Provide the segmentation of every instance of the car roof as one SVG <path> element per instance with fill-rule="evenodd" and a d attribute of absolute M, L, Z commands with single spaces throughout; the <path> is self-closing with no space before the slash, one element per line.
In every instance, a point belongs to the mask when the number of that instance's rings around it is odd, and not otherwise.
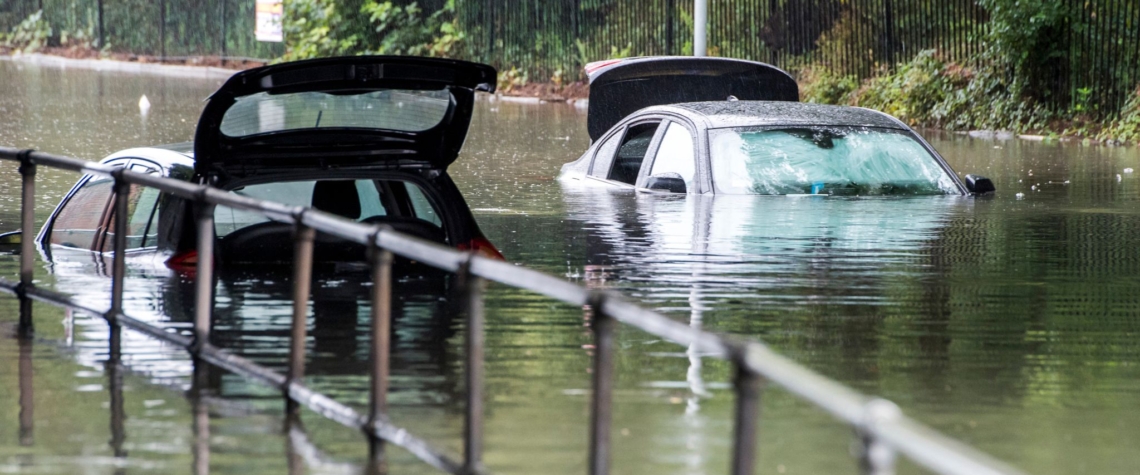
<path fill-rule="evenodd" d="M 778 125 L 823 125 L 890 128 L 904 130 L 910 130 L 905 124 L 884 113 L 865 108 L 779 101 L 717 101 L 684 103 L 648 108 L 644 111 L 664 110 L 687 115 L 696 115 L 706 119 L 709 128 L 740 127 Z"/>
<path fill-rule="evenodd" d="M 192 150 L 193 146 L 192 141 L 183 143 L 130 148 L 117 151 L 103 158 L 99 163 L 103 163 L 113 160 L 127 158 L 138 158 L 148 160 L 167 168 L 177 166 L 194 167 L 194 158 Z"/>

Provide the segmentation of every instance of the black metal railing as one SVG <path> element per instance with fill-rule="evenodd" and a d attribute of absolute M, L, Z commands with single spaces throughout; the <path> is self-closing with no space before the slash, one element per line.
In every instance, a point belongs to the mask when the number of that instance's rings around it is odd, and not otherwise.
<path fill-rule="evenodd" d="M 404 448 L 428 464 L 451 474 L 483 473 L 483 289 L 491 281 L 540 294 L 568 304 L 586 307 L 591 314 L 595 342 L 588 464 L 590 475 L 609 474 L 616 328 L 620 322 L 702 353 L 730 361 L 735 369 L 735 414 L 731 474 L 753 474 L 756 458 L 760 398 L 765 383 L 773 383 L 810 402 L 854 428 L 860 448 L 858 455 L 862 474 L 893 474 L 898 453 L 937 473 L 961 475 L 1015 475 L 1019 471 L 905 417 L 896 405 L 884 399 L 867 397 L 780 356 L 759 342 L 716 335 L 695 329 L 638 306 L 611 292 L 588 289 L 557 277 L 397 233 L 382 225 L 365 225 L 314 209 L 252 199 L 211 187 L 50 154 L 0 147 L 0 159 L 19 161 L 23 183 L 21 220 L 23 231 L 19 283 L 0 278 L 0 289 L 20 298 L 20 329 L 31 332 L 32 300 L 104 317 L 110 326 L 111 358 L 116 362 L 120 351 L 120 329 L 124 327 L 188 350 L 196 362 L 200 361 L 280 389 L 287 401 L 287 414 L 294 419 L 300 405 L 343 425 L 362 430 L 369 438 L 373 464 L 383 466 L 385 444 Z M 143 185 L 195 202 L 198 234 L 198 261 L 193 336 L 184 336 L 127 316 L 122 312 L 127 220 L 115 219 L 114 250 L 110 309 L 94 308 L 61 293 L 36 287 L 33 282 L 35 177 L 37 165 L 114 178 L 117 192 L 114 205 L 118 217 L 126 214 L 129 185 Z M 451 457 L 428 442 L 392 424 L 387 418 L 393 255 L 398 255 L 457 275 L 466 327 L 466 409 L 463 459 Z M 218 205 L 249 211 L 296 227 L 294 260 L 292 341 L 287 374 L 276 372 L 210 344 L 214 237 L 213 208 Z M 371 319 L 372 331 L 369 412 L 365 415 L 303 385 L 306 330 L 314 239 L 317 231 L 367 246 L 373 281 Z"/>

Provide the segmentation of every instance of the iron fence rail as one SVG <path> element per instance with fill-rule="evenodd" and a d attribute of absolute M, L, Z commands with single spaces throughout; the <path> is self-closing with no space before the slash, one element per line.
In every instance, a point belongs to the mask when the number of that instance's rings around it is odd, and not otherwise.
<path fill-rule="evenodd" d="M 896 405 L 883 399 L 867 397 L 787 359 L 758 342 L 700 331 L 632 303 L 612 292 L 588 289 L 547 274 L 450 248 L 392 231 L 381 225 L 365 225 L 310 208 L 290 206 L 243 197 L 214 188 L 51 154 L 0 147 L 0 159 L 20 161 L 23 180 L 22 246 L 20 283 L 0 278 L 0 290 L 17 295 L 21 301 L 21 327 L 30 331 L 32 299 L 106 317 L 112 329 L 112 355 L 118 351 L 114 330 L 122 326 L 188 350 L 194 356 L 210 364 L 281 389 L 291 408 L 302 405 L 338 423 L 363 430 L 369 437 L 374 463 L 383 464 L 384 443 L 400 446 L 432 466 L 449 473 L 482 473 L 483 281 L 496 282 L 540 294 L 568 304 L 586 307 L 591 312 L 595 346 L 588 468 L 592 475 L 608 474 L 617 323 L 623 324 L 732 363 L 735 371 L 736 414 L 731 474 L 740 475 L 754 473 L 760 398 L 764 383 L 774 383 L 829 413 L 855 429 L 860 443 L 859 464 L 865 474 L 893 474 L 896 452 L 937 473 L 957 475 L 1016 475 L 1022 472 L 905 417 Z M 34 169 L 40 165 L 114 178 L 116 187 L 124 188 L 134 183 L 194 201 L 199 210 L 196 217 L 200 232 L 196 319 L 193 336 L 183 336 L 124 315 L 121 308 L 126 244 L 124 228 L 115 234 L 111 309 L 94 308 L 60 293 L 33 286 Z M 393 254 L 457 274 L 466 322 L 467 398 L 463 461 L 454 458 L 388 421 L 386 404 Z M 259 213 L 272 220 L 296 225 L 293 332 L 288 374 L 277 373 L 209 343 L 212 282 L 213 206 L 218 205 Z M 312 262 L 312 237 L 317 231 L 368 246 L 368 258 L 373 270 L 370 410 L 366 416 L 303 385 L 305 321 Z M 116 207 L 125 208 L 127 192 L 116 195 Z M 125 226 L 126 220 L 116 219 L 116 226 Z"/>

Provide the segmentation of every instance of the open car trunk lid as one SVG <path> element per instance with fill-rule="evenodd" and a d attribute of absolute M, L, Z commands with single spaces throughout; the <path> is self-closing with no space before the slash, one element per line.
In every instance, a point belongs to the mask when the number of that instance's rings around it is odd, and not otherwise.
<path fill-rule="evenodd" d="M 194 146 L 197 173 L 241 176 L 260 171 L 339 166 L 408 165 L 444 169 L 456 159 L 469 128 L 475 91 L 494 92 L 497 72 L 491 66 L 463 61 L 429 58 L 376 56 L 360 56 L 309 60 L 266 66 L 237 73 L 210 97 L 197 127 Z"/>
<path fill-rule="evenodd" d="M 630 114 L 645 107 L 690 102 L 726 100 L 730 95 L 743 100 L 799 101 L 798 85 L 790 75 L 777 67 L 762 63 L 735 59 L 708 57 L 642 57 L 595 62 L 586 65 L 590 86 L 588 121 L 588 132 L 592 140 L 596 140 L 620 120 Z"/>

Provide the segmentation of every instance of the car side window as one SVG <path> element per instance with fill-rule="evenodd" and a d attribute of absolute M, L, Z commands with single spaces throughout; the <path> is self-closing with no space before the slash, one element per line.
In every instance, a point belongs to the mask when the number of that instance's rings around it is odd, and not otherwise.
<path fill-rule="evenodd" d="M 276 182 L 243 186 L 231 191 L 236 194 L 296 206 L 306 206 L 356 221 L 365 221 L 371 218 L 376 222 L 384 222 L 384 218 L 415 217 L 443 228 L 440 214 L 423 191 L 414 183 L 396 179 L 390 180 L 361 179 L 357 180 L 335 180 Z M 215 230 L 218 237 L 222 238 L 241 229 L 268 222 L 268 218 L 256 213 L 219 206 L 215 210 Z"/>
<path fill-rule="evenodd" d="M 157 226 L 156 220 L 160 192 L 156 189 L 139 185 L 133 184 L 129 186 L 127 212 L 128 217 L 126 245 L 128 249 L 134 249 L 157 245 Z M 102 251 L 109 252 L 114 250 L 115 224 L 117 217 L 112 209 L 111 216 L 103 242 Z M 131 166 L 131 171 L 141 173 L 157 173 L 156 168 L 136 164 Z"/>
<path fill-rule="evenodd" d="M 696 171 L 696 164 L 694 148 L 694 140 L 688 129 L 675 122 L 670 122 L 662 138 L 651 167 L 650 176 L 658 175 L 666 173 L 677 173 L 683 178 L 688 189 L 692 189 Z"/>
<path fill-rule="evenodd" d="M 409 197 L 415 216 L 420 219 L 430 222 L 438 226 L 442 226 L 442 220 L 429 199 L 420 188 L 421 187 L 409 183 L 407 187 Z"/>
<path fill-rule="evenodd" d="M 377 182 L 370 180 L 356 180 L 355 184 L 361 205 L 361 210 L 360 217 L 365 218 L 379 216 L 389 215 L 381 196 L 380 188 Z"/>
<path fill-rule="evenodd" d="M 103 219 L 111 195 L 113 180 L 109 177 L 100 177 L 92 176 L 70 197 L 57 214 L 52 226 L 50 237 L 50 244 L 58 246 L 86 250 L 91 250 Z"/>
<path fill-rule="evenodd" d="M 607 178 L 611 169 L 614 157 L 624 135 L 623 133 L 615 133 L 598 147 L 589 175 L 602 178 Z"/>
<path fill-rule="evenodd" d="M 608 178 L 614 180 L 632 185 L 636 182 L 640 169 L 656 130 L 658 123 L 654 122 L 635 125 L 628 128 L 614 159 Z"/>
<path fill-rule="evenodd" d="M 294 182 L 279 182 L 249 185 L 236 188 L 230 191 L 236 194 L 257 199 L 276 202 L 291 206 L 310 206 L 316 181 L 296 181 Z M 222 238 L 239 229 L 271 221 L 259 213 L 218 205 L 214 212 L 215 232 L 217 237 Z"/>

